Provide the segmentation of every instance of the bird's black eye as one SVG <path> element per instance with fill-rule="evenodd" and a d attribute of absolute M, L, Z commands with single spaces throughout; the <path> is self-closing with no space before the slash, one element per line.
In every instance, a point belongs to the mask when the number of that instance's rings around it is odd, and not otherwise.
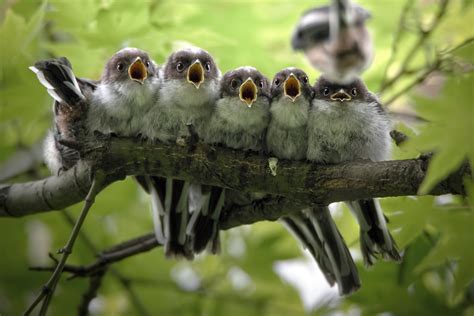
<path fill-rule="evenodd" d="M 281 81 L 277 78 L 274 80 L 274 85 L 278 87 L 279 86 Z"/>
<path fill-rule="evenodd" d="M 124 68 L 124 64 L 120 62 L 118 64 L 117 62 L 116 68 L 118 71 L 122 71 Z"/>
<path fill-rule="evenodd" d="M 357 96 L 357 89 L 356 88 L 352 88 L 351 93 L 354 97 Z"/>
<path fill-rule="evenodd" d="M 305 84 L 308 83 L 308 77 L 306 76 L 305 75 L 302 79 Z"/>
<path fill-rule="evenodd" d="M 147 60 L 145 63 L 146 67 L 150 67 L 150 62 Z"/>
<path fill-rule="evenodd" d="M 231 83 L 231 87 L 234 89 L 238 88 L 239 86 L 239 81 L 236 79 L 232 79 Z"/>
<path fill-rule="evenodd" d="M 210 62 L 206 62 L 205 64 L 205 68 L 207 72 L 210 72 L 211 68 L 211 66 Z"/>
<path fill-rule="evenodd" d="M 258 84 L 260 88 L 262 88 L 263 89 L 265 85 L 265 84 L 264 80 L 260 80 Z"/>
<path fill-rule="evenodd" d="M 323 93 L 324 96 L 328 96 L 330 92 L 329 88 L 325 87 L 327 88 L 324 88 Z"/>
<path fill-rule="evenodd" d="M 185 67 L 183 63 L 182 62 L 178 62 L 176 66 L 176 69 L 178 72 L 182 72 L 183 71 Z"/>

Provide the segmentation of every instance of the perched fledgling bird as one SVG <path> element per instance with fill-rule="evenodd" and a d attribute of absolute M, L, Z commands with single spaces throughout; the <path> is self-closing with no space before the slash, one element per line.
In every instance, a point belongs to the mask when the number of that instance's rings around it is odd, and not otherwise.
<path fill-rule="evenodd" d="M 86 120 L 88 108 L 88 101 L 96 88 L 97 82 L 86 79 L 77 78 L 73 73 L 71 64 L 68 59 L 64 57 L 50 59 L 37 62 L 34 66 L 29 67 L 37 76 L 41 84 L 47 88 L 47 92 L 53 97 L 54 128 L 48 133 L 44 142 L 44 147 L 43 151 L 45 162 L 52 174 L 58 174 L 60 171 L 70 169 L 80 158 L 77 150 L 65 146 L 60 143 L 60 140 L 73 141 L 77 141 L 86 137 Z"/>
<path fill-rule="evenodd" d="M 94 92 L 90 101 L 90 107 L 87 118 L 87 127 L 90 132 L 98 131 L 103 134 L 115 134 L 119 136 L 135 136 L 139 134 L 142 128 L 144 118 L 148 112 L 156 103 L 161 82 L 159 78 L 158 68 L 154 62 L 145 51 L 135 48 L 128 47 L 121 50 L 114 54 L 108 61 L 103 72 L 100 82 Z"/>
<path fill-rule="evenodd" d="M 187 124 L 192 124 L 198 135 L 202 135 L 202 130 L 212 113 L 214 103 L 218 96 L 221 73 L 211 55 L 203 49 L 195 47 L 191 47 L 176 51 L 170 55 L 160 71 L 162 81 L 159 93 L 159 102 L 151 109 L 142 129 L 143 135 L 151 139 L 155 139 L 166 142 L 175 142 L 178 137 L 189 136 Z"/>
<path fill-rule="evenodd" d="M 332 5 L 313 8 L 304 13 L 294 31 L 291 42 L 293 49 L 303 51 L 311 64 L 334 82 L 343 83 L 350 82 L 365 70 L 371 64 L 373 56 L 373 43 L 370 35 L 365 25 L 366 20 L 370 18 L 370 13 L 360 6 L 353 4 L 348 0 L 333 0 Z"/>
<path fill-rule="evenodd" d="M 314 86 L 315 95 L 310 112 L 308 123 L 308 146 L 307 159 L 322 163 L 337 163 L 358 160 L 380 161 L 389 159 L 390 155 L 391 140 L 389 133 L 391 129 L 391 122 L 375 95 L 369 92 L 363 81 L 358 78 L 345 85 L 337 84 L 322 75 Z M 386 219 L 377 201 L 372 199 L 347 202 L 360 224 L 360 242 L 365 264 L 372 265 L 379 254 L 386 259 L 400 261 L 401 257 L 394 241 L 387 227 Z"/>
<path fill-rule="evenodd" d="M 189 124 L 193 127 L 197 134 L 201 135 L 211 115 L 215 101 L 218 96 L 221 73 L 211 55 L 201 48 L 192 47 L 179 50 L 170 55 L 160 71 L 160 76 L 162 80 L 157 103 L 152 107 L 143 123 L 141 134 L 151 140 L 174 143 L 185 137 L 189 136 Z M 146 177 L 138 179 L 146 190 L 151 193 L 155 227 L 155 232 L 158 241 L 164 244 L 166 256 L 184 257 L 191 260 L 195 255 L 208 247 L 213 254 L 219 251 L 219 237 L 216 220 L 205 210 L 206 194 L 200 186 L 176 179 L 166 179 L 154 177 Z"/>
<path fill-rule="evenodd" d="M 314 93 L 307 76 L 303 71 L 295 68 L 286 68 L 275 75 L 272 84 L 271 91 L 272 99 L 270 111 L 272 115 L 267 134 L 267 150 L 279 159 L 300 160 L 306 158 L 308 144 L 307 139 L 307 126 L 309 111 Z M 341 295 L 349 294 L 357 290 L 360 286 L 357 270 L 348 249 L 333 220 L 327 207 L 309 208 L 298 213 L 279 219 L 284 225 L 306 249 L 308 249 L 331 286 L 337 283 Z"/>
<path fill-rule="evenodd" d="M 252 67 L 241 67 L 226 73 L 222 78 L 220 90 L 220 97 L 216 103 L 214 112 L 207 128 L 204 134 L 204 141 L 213 144 L 222 144 L 230 148 L 247 150 L 260 151 L 263 149 L 264 138 L 270 115 L 269 111 L 270 105 L 270 90 L 268 79 L 256 69 Z"/>
<path fill-rule="evenodd" d="M 307 125 L 309 110 L 314 93 L 312 88 L 309 83 L 307 75 L 302 70 L 294 68 L 286 68 L 276 74 L 272 82 L 271 91 L 272 100 L 270 109 L 271 117 L 266 136 L 266 150 L 279 158 L 294 160 L 300 160 L 306 158 L 307 146 Z"/>
<path fill-rule="evenodd" d="M 107 63 L 100 81 L 94 81 L 76 78 L 67 59 L 63 58 L 41 61 L 29 68 L 36 73 L 41 83 L 46 87 L 48 92 L 55 100 L 54 110 L 55 116 L 55 130 L 48 134 L 45 143 L 45 156 L 47 164 L 53 173 L 70 168 L 79 158 L 79 153 L 75 150 L 60 144 L 59 139 L 79 142 L 92 135 L 96 131 L 107 134 L 111 133 L 123 136 L 134 136 L 138 133 L 141 121 L 148 110 L 155 102 L 159 85 L 157 75 L 156 66 L 145 51 L 134 48 L 126 48 L 116 52 Z"/>
<path fill-rule="evenodd" d="M 220 97 L 216 102 L 213 114 L 204 135 L 204 142 L 211 144 L 219 144 L 236 149 L 259 151 L 263 151 L 265 132 L 269 122 L 270 88 L 268 79 L 256 69 L 252 67 L 240 67 L 225 74 L 221 80 L 220 91 Z M 214 214 L 214 218 L 218 219 L 223 205 L 238 201 L 244 204 L 261 197 L 258 193 L 249 194 L 212 187 L 209 197 L 209 204 L 208 213 Z"/>

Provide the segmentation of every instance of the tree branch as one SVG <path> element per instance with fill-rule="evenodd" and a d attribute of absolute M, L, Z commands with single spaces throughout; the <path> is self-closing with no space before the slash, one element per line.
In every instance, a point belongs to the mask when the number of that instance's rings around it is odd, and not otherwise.
<path fill-rule="evenodd" d="M 134 139 L 110 138 L 102 141 L 86 144 L 83 155 L 84 161 L 60 175 L 33 182 L 0 186 L 0 216 L 6 217 L 23 216 L 53 210 L 59 210 L 83 200 L 91 183 L 89 171 L 92 166 L 106 174 L 106 178 L 101 188 L 128 175 L 152 175 L 177 178 L 210 185 L 214 185 L 246 192 L 264 192 L 285 197 L 262 205 L 263 209 L 257 210 L 250 206 L 242 213 L 231 211 L 222 213 L 222 226 L 228 228 L 239 225 L 267 219 L 273 220 L 298 208 L 298 204 L 303 205 L 310 203 L 325 205 L 333 202 L 365 198 L 396 196 L 415 195 L 426 174 L 428 163 L 426 158 L 378 162 L 363 161 L 333 165 L 322 165 L 301 161 L 279 160 L 276 177 L 271 174 L 268 164 L 268 158 L 261 155 L 219 147 L 212 147 L 200 143 L 192 147 L 163 144 L 152 144 Z M 437 185 L 430 194 L 437 195 L 450 193 L 459 194 L 464 193 L 462 177 L 471 171 L 464 167 Z"/>

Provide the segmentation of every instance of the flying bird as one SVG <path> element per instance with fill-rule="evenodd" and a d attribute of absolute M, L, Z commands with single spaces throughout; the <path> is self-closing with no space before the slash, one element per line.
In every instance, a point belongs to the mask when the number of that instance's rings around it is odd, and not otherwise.
<path fill-rule="evenodd" d="M 310 63 L 318 70 L 334 82 L 347 83 L 359 75 L 370 66 L 373 56 L 373 42 L 365 24 L 367 20 L 371 17 L 369 12 L 363 8 L 346 0 L 333 0 L 332 5 L 313 8 L 303 13 L 292 35 L 291 44 L 294 50 L 303 51 Z"/>
<path fill-rule="evenodd" d="M 369 91 L 363 81 L 358 78 L 347 84 L 335 83 L 326 77 L 322 75 L 314 86 L 315 94 L 310 111 L 308 123 L 308 147 L 307 158 L 312 161 L 323 163 L 337 163 L 360 160 L 382 161 L 390 158 L 391 140 L 390 135 L 391 123 L 387 114 L 382 107 L 376 96 Z M 370 199 L 347 202 L 357 219 L 360 227 L 360 237 L 361 249 L 365 264 L 369 266 L 373 264 L 375 259 L 381 255 L 387 260 L 400 261 L 401 257 L 396 244 L 387 227 L 387 221 L 377 200 Z"/>

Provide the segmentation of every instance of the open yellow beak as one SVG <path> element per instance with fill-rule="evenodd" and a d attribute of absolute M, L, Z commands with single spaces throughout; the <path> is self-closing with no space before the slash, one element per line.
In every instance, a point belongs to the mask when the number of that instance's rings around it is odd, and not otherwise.
<path fill-rule="evenodd" d="M 352 98 L 348 93 L 343 90 L 345 89 L 340 89 L 340 90 L 330 96 L 330 99 L 334 101 L 338 101 L 342 102 L 346 101 L 350 101 Z"/>
<path fill-rule="evenodd" d="M 134 81 L 139 82 L 137 83 L 143 84 L 146 79 L 148 75 L 147 68 L 143 62 L 142 62 L 140 57 L 137 57 L 135 61 L 132 63 L 128 69 L 129 78 Z"/>
<path fill-rule="evenodd" d="M 188 68 L 187 75 L 187 81 L 192 84 L 197 88 L 195 89 L 199 89 L 200 85 L 204 82 L 205 78 L 204 77 L 204 70 L 199 60 L 197 60 Z"/>
<path fill-rule="evenodd" d="M 257 100 L 257 94 L 258 90 L 257 87 L 252 79 L 252 78 L 249 77 L 244 83 L 242 83 L 239 89 L 239 94 L 240 100 L 246 103 L 249 108 L 251 107 L 253 103 Z"/>
<path fill-rule="evenodd" d="M 288 97 L 294 102 L 301 94 L 301 86 L 299 81 L 293 73 L 291 73 L 289 77 L 286 80 L 284 84 L 284 95 Z"/>

